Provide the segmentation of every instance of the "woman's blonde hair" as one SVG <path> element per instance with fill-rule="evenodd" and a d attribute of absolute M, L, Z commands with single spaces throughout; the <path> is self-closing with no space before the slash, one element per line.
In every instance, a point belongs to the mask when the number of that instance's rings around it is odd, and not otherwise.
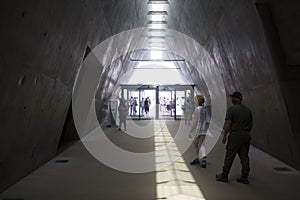
<path fill-rule="evenodd" d="M 197 102 L 195 102 L 199 105 L 197 106 L 202 106 L 204 104 L 205 100 L 204 96 L 200 95 L 196 95 L 195 98 L 196 101 L 197 99 Z"/>

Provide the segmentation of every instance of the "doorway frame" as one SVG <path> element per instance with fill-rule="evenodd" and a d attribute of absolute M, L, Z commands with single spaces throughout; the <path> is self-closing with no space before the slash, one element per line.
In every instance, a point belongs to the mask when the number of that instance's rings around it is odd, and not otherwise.
<path fill-rule="evenodd" d="M 190 93 L 192 100 L 194 97 L 194 89 L 196 85 L 194 84 L 183 85 L 179 84 L 171 85 L 165 85 L 145 84 L 122 84 L 120 85 L 121 89 L 121 98 L 125 98 L 124 90 L 126 90 L 126 96 L 128 101 L 129 97 L 129 92 L 132 91 L 138 91 L 139 93 L 139 105 L 138 103 L 139 110 L 138 119 L 141 120 L 141 110 L 139 109 L 142 109 L 140 104 L 141 98 L 141 91 L 148 90 L 155 90 L 155 119 L 158 120 L 159 118 L 159 108 L 160 104 L 159 99 L 159 91 L 170 91 L 171 93 L 171 98 L 174 95 L 175 102 L 176 102 L 176 92 L 180 91 L 184 91 L 184 97 L 186 101 L 187 95 L 186 91 L 188 90 L 192 91 Z M 171 113 L 171 117 L 174 117 L 174 120 L 177 120 L 176 111 L 176 103 L 175 103 L 174 112 L 174 116 L 172 116 L 172 110 Z"/>

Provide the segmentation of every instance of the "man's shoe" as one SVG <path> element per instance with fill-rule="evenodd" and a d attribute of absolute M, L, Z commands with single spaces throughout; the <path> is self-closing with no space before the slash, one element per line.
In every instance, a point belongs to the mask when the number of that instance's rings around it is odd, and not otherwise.
<path fill-rule="evenodd" d="M 221 174 L 217 174 L 216 177 L 216 181 L 224 182 L 228 182 L 228 176 L 225 176 L 222 172 Z"/>
<path fill-rule="evenodd" d="M 237 178 L 236 181 L 240 183 L 247 184 L 249 184 L 249 181 L 247 177 L 239 177 L 241 178 Z"/>
<path fill-rule="evenodd" d="M 191 163 L 190 161 L 190 165 L 200 165 L 200 161 L 197 159 L 193 160 Z"/>
<path fill-rule="evenodd" d="M 202 168 L 206 168 L 206 160 L 202 160 L 201 165 Z"/>

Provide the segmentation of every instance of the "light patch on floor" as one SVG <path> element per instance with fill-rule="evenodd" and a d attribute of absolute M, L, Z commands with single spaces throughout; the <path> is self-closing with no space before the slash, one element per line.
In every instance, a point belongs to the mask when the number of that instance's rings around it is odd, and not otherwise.
<path fill-rule="evenodd" d="M 180 155 L 180 153 L 176 146 L 171 134 L 168 130 L 164 121 L 154 121 L 155 136 L 156 164 L 156 183 L 157 199 L 188 200 L 203 200 L 205 199 L 201 191 L 183 159 Z M 164 163 L 172 162 L 172 160 L 178 156 L 178 159 L 174 163 L 164 168 L 159 167 Z M 157 150 L 161 150 L 165 148 L 166 151 L 162 152 Z"/>

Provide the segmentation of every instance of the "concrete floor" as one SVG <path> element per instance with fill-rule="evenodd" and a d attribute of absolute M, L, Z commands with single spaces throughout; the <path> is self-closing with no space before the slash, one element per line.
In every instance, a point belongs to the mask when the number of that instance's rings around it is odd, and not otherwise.
<path fill-rule="evenodd" d="M 217 144 L 209 154 L 208 159 L 208 165 L 206 169 L 201 168 L 198 166 L 188 166 L 193 157 L 193 152 L 190 147 L 183 156 L 171 165 L 166 168 L 147 173 L 136 174 L 121 172 L 108 167 L 100 162 L 90 155 L 81 142 L 76 143 L 53 159 L 17 183 L 1 194 L 1 200 L 42 200 L 83 200 L 116 199 L 136 200 L 171 199 L 189 200 L 198 199 L 214 200 L 255 199 L 299 199 L 300 194 L 299 190 L 300 178 L 300 172 L 277 160 L 253 147 L 250 152 L 251 166 L 250 184 L 246 185 L 238 183 L 234 180 L 239 176 L 240 169 L 240 165 L 237 157 L 231 171 L 229 183 L 215 182 L 215 174 L 221 171 L 225 150 L 223 146 L 219 140 Z M 154 149 L 154 137 L 143 140 L 132 138 L 120 131 L 115 127 L 112 128 L 104 128 L 106 134 L 114 143 L 123 148 L 131 151 L 140 152 L 150 151 Z M 168 130 L 172 134 L 176 131 L 179 125 L 179 121 L 171 121 L 157 121 L 153 124 L 164 124 L 164 130 Z M 146 120 L 144 121 L 135 121 L 133 123 L 150 130 L 152 120 Z M 291 169 L 290 171 L 280 172 L 272 169 L 276 167 Z M 55 162 L 58 160 L 68 160 L 68 162 Z M 132 128 L 129 122 L 128 131 Z M 188 126 L 184 125 L 188 130 Z"/>

